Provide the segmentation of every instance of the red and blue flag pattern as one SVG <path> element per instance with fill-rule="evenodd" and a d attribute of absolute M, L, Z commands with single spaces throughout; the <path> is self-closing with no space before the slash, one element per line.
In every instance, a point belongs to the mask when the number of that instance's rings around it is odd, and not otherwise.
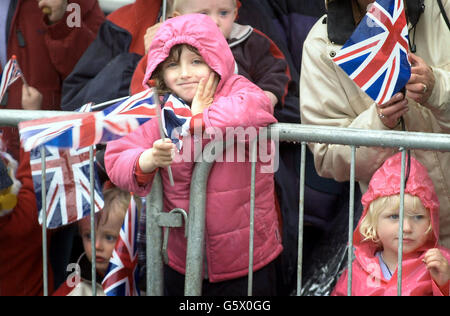
<path fill-rule="evenodd" d="M 18 64 L 17 60 L 15 56 L 11 56 L 13 57 L 6 63 L 1 76 L 0 89 L 0 101 L 2 100 L 9 86 L 12 84 L 18 79 L 23 76 L 23 74 Z"/>
<path fill-rule="evenodd" d="M 176 146 L 178 150 L 182 150 L 183 137 L 190 134 L 190 125 L 192 117 L 192 113 L 189 106 L 181 99 L 174 95 L 170 94 L 165 96 L 165 100 L 161 115 L 162 117 L 162 125 L 165 135 L 171 139 Z"/>
<path fill-rule="evenodd" d="M 359 24 L 350 38 L 332 60 L 348 74 L 350 78 L 378 104 L 382 104 L 389 100 L 394 94 L 402 90 L 410 78 L 411 68 L 407 55 L 409 50 L 407 21 L 405 16 L 403 0 L 378 0 L 371 4 L 366 15 Z"/>
<path fill-rule="evenodd" d="M 108 270 L 102 282 L 102 286 L 104 291 L 107 296 L 139 296 L 140 292 L 138 286 L 139 277 L 137 237 L 138 233 L 138 210 L 133 196 L 132 197 L 117 241 L 109 265 Z"/>
<path fill-rule="evenodd" d="M 90 159 L 89 148 L 84 148 L 79 150 L 71 149 L 61 149 L 54 147 L 48 147 L 44 146 L 45 152 L 45 174 L 46 210 L 47 228 L 55 228 L 75 222 L 90 214 L 91 206 L 91 189 L 89 171 L 90 168 L 89 163 Z M 39 147 L 30 151 L 30 162 L 34 187 L 39 213 L 39 222 L 42 226 L 43 221 L 42 204 L 42 174 L 41 151 Z M 104 202 L 99 180 L 94 168 L 94 195 L 95 213 L 103 208 Z"/>
<path fill-rule="evenodd" d="M 104 143 L 121 137 L 131 132 L 150 119 L 156 116 L 156 96 L 152 89 L 149 89 L 132 96 L 121 102 L 115 104 L 102 111 L 77 113 L 50 118 L 27 121 L 19 123 L 19 129 L 22 145 L 25 151 L 29 151 L 34 148 L 43 144 L 63 148 L 72 148 L 77 149 L 100 143 Z M 87 111 L 86 107 L 83 111 Z"/>

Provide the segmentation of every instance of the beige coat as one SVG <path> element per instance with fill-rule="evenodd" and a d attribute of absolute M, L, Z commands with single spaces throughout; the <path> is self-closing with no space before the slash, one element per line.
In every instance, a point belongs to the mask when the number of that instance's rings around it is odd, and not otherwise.
<path fill-rule="evenodd" d="M 301 117 L 303 124 L 308 124 L 379 130 L 387 130 L 377 115 L 376 104 L 330 59 L 341 47 L 330 42 L 327 35 L 327 25 L 322 23 L 322 17 L 312 29 L 307 38 L 304 45 L 300 83 Z M 450 32 L 445 24 L 435 0 L 425 0 L 426 10 L 422 15 L 417 26 L 415 40 L 417 47 L 416 54 L 424 59 L 432 68 L 437 82 L 429 100 L 432 106 L 431 110 L 409 99 L 409 112 L 404 115 L 407 130 L 417 132 L 450 133 Z M 450 248 L 450 153 L 412 150 L 412 155 L 426 166 L 435 186 L 440 202 L 440 243 Z M 350 147 L 341 145 L 311 144 L 310 147 L 314 154 L 316 169 L 320 175 L 340 181 L 349 180 L 350 158 Z M 394 154 L 397 150 L 386 148 L 372 148 L 360 147 L 356 153 L 356 177 L 363 192 L 365 192 L 371 176 L 386 158 Z M 450 17 L 450 0 L 443 0 L 446 11 Z"/>

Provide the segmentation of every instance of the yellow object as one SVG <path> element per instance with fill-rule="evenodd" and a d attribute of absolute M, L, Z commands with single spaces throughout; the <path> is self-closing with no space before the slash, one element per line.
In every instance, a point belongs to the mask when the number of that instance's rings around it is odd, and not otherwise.
<path fill-rule="evenodd" d="M 11 210 L 16 206 L 17 202 L 17 195 L 11 193 L 11 187 L 8 188 L 3 190 L 0 190 L 0 211 L 7 210 Z"/>
<path fill-rule="evenodd" d="M 42 9 L 42 13 L 45 15 L 50 15 L 52 12 L 51 8 L 47 7 L 43 7 Z"/>

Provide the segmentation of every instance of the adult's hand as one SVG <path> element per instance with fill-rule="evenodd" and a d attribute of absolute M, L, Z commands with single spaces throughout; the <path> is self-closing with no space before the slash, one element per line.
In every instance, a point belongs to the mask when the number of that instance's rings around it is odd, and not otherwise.
<path fill-rule="evenodd" d="M 406 86 L 406 96 L 412 99 L 420 104 L 425 105 L 429 98 L 434 88 L 435 84 L 435 78 L 432 69 L 426 63 L 422 58 L 411 53 L 408 56 L 411 63 L 411 77 Z"/>
<path fill-rule="evenodd" d="M 377 112 L 379 118 L 386 127 L 392 129 L 396 127 L 401 117 L 409 110 L 408 103 L 407 99 L 405 98 L 403 93 L 397 93 L 389 100 L 383 104 L 377 106 Z"/>
<path fill-rule="evenodd" d="M 52 24 L 59 22 L 63 17 L 65 13 L 67 8 L 68 2 L 67 0 L 37 0 L 39 8 L 43 11 L 43 13 L 47 15 L 49 23 Z"/>

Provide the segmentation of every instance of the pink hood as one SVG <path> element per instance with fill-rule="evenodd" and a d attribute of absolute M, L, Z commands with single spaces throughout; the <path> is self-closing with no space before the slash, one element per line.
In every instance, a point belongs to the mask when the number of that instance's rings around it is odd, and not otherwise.
<path fill-rule="evenodd" d="M 432 228 L 435 237 L 428 246 L 434 247 L 437 242 L 439 234 L 439 201 L 434 189 L 434 186 L 426 168 L 412 156 L 411 158 L 410 174 L 405 189 L 405 193 L 419 197 L 423 205 L 430 211 Z M 383 165 L 375 172 L 369 184 L 369 188 L 362 198 L 362 203 L 364 207 L 364 211 L 361 219 L 364 217 L 368 210 L 370 203 L 380 197 L 400 194 L 401 160 L 401 153 L 398 153 L 385 161 Z M 359 224 L 354 234 L 355 246 L 361 243 L 363 237 L 359 232 Z M 405 170 L 409 159 L 406 158 Z"/>
<path fill-rule="evenodd" d="M 148 88 L 147 83 L 156 67 L 168 57 L 172 47 L 178 44 L 188 44 L 196 48 L 209 66 L 220 75 L 221 79 L 216 92 L 220 91 L 225 81 L 230 78 L 234 71 L 235 62 L 231 51 L 225 38 L 215 23 L 209 16 L 202 14 L 189 14 L 174 18 L 168 19 L 158 31 L 151 45 L 148 56 L 146 72 L 143 82 L 143 87 Z"/>
<path fill-rule="evenodd" d="M 366 216 L 370 203 L 380 197 L 400 194 L 401 158 L 401 152 L 387 159 L 384 163 L 373 175 L 367 192 L 361 197 L 364 210 L 353 236 L 355 253 L 355 259 L 352 266 L 353 270 L 352 295 L 397 295 L 397 269 L 390 280 L 386 280 L 382 274 L 378 258 L 374 255 L 380 248 L 372 241 L 365 241 L 359 230 L 362 219 Z M 402 295 L 438 295 L 442 294 L 430 275 L 422 259 L 425 253 L 429 249 L 438 247 L 448 260 L 450 259 L 450 251 L 437 245 L 439 230 L 439 203 L 432 180 L 429 176 L 426 168 L 411 156 L 410 174 L 405 189 L 405 193 L 419 197 L 425 207 L 430 211 L 433 236 L 425 245 L 413 253 L 403 255 L 402 270 Z M 347 271 L 345 271 L 339 280 L 332 295 L 347 295 Z M 406 158 L 406 167 L 408 162 Z"/>

